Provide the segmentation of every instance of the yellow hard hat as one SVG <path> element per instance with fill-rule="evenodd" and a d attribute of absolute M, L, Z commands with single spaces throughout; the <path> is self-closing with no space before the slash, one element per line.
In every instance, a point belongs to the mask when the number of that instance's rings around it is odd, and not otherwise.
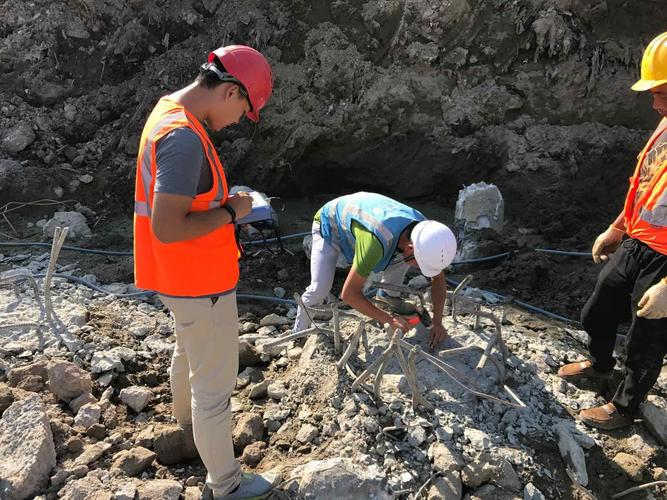
<path fill-rule="evenodd" d="M 641 67 L 641 79 L 634 84 L 631 88 L 636 91 L 645 91 L 650 89 L 667 83 L 667 31 L 653 39 L 645 50 L 643 55 Z"/>

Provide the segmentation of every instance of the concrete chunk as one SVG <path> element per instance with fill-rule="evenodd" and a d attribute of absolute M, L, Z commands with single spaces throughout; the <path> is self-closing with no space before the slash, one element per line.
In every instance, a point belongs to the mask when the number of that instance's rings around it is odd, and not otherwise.
<path fill-rule="evenodd" d="M 0 476 L 3 480 L 0 484 L 0 497 L 22 499 L 31 497 L 44 489 L 48 482 L 51 471 L 56 463 L 56 454 L 49 419 L 46 413 L 45 405 L 37 394 L 30 394 L 24 399 L 14 402 L 4 413 L 0 421 Z"/>
<path fill-rule="evenodd" d="M 377 500 L 387 500 L 392 498 L 386 487 L 386 479 L 376 466 L 363 467 L 347 459 L 333 458 L 328 460 L 318 461 L 312 461 L 296 468 L 292 472 L 292 478 L 299 478 L 299 495 L 306 499 L 333 498 L 344 498 L 350 500 L 366 500 L 370 498 Z"/>
<path fill-rule="evenodd" d="M 667 446 L 667 399 L 658 396 L 650 395 L 647 400 L 640 405 L 640 411 L 644 420 L 644 424 L 662 445 Z"/>
<path fill-rule="evenodd" d="M 456 221 L 465 224 L 465 228 L 471 230 L 477 230 L 486 228 L 490 228 L 494 230 L 498 233 L 502 232 L 504 221 L 504 201 L 500 191 L 495 185 L 482 182 L 470 185 L 459 191 L 459 196 L 456 204 L 455 215 Z"/>
<path fill-rule="evenodd" d="M 577 481 L 583 486 L 588 485 L 588 478 L 584 453 L 582 448 L 572 434 L 570 427 L 563 421 L 556 425 L 556 430 L 559 436 L 559 441 L 558 445 L 560 453 L 567 463 L 572 467 Z"/>

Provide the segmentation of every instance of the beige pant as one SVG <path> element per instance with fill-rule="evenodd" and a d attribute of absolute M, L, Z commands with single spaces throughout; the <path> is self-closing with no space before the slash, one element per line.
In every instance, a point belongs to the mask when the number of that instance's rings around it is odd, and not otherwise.
<path fill-rule="evenodd" d="M 208 298 L 195 299 L 158 296 L 174 315 L 176 343 L 170 370 L 170 378 L 173 403 L 173 414 L 180 425 L 192 424 L 195 442 L 200 456 L 208 471 L 207 483 L 216 496 L 226 494 L 240 482 L 241 472 L 239 463 L 235 460 L 232 441 L 230 397 L 236 383 L 238 368 L 238 316 L 235 292 L 219 297 L 215 304 Z"/>

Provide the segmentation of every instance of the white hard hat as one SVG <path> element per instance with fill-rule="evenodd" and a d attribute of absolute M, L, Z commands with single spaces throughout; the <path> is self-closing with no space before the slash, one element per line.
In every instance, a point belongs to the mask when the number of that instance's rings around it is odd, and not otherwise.
<path fill-rule="evenodd" d="M 411 233 L 411 241 L 413 245 L 415 259 L 423 275 L 427 277 L 433 277 L 437 275 L 448 266 L 453 261 L 457 251 L 457 246 L 456 239 L 452 231 L 445 225 L 436 221 L 421 221 L 414 227 Z"/>

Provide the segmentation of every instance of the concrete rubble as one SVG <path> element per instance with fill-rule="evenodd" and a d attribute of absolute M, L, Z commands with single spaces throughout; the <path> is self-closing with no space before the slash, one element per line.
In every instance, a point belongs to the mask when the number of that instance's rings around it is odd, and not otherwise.
<path fill-rule="evenodd" d="M 236 451 L 245 467 L 259 467 L 291 450 L 298 457 L 283 488 L 296 498 L 318 498 L 349 489 L 351 498 L 389 498 L 424 487 L 430 498 L 483 498 L 488 495 L 535 499 L 548 498 L 563 486 L 535 457 L 534 439 L 547 444 L 582 487 L 591 486 L 586 457 L 599 446 L 600 434 L 570 422 L 563 406 L 577 408 L 597 404 L 596 394 L 563 382 L 555 376 L 556 365 L 577 357 L 581 346 L 568 328 L 555 327 L 550 335 L 532 335 L 517 319 L 503 326 L 503 337 L 511 352 L 506 364 L 514 389 L 528 408 L 510 408 L 491 401 L 477 400 L 429 364 L 417 364 L 418 384 L 435 410 L 414 412 L 411 403 L 411 392 L 396 359 L 389 362 L 377 403 L 363 391 L 350 392 L 351 380 L 335 370 L 336 357 L 331 341 L 317 335 L 283 344 L 253 366 L 241 366 L 231 408 L 235 416 L 233 436 Z M 0 338 L 0 356 L 7 385 L 0 383 L 0 406 L 4 411 L 0 427 L 0 443 L 11 443 L 22 413 L 32 422 L 26 442 L 33 443 L 18 460 L 30 474 L 8 471 L 14 488 L 74 498 L 99 490 L 112 495 L 145 498 L 157 494 L 169 499 L 185 493 L 192 496 L 203 482 L 187 479 L 204 475 L 195 467 L 187 478 L 179 475 L 183 462 L 197 457 L 191 433 L 168 422 L 168 411 L 162 403 L 170 352 L 149 349 L 145 338 L 168 342 L 170 319 L 153 300 L 133 301 L 115 299 L 64 281 L 55 289 L 56 312 L 73 327 L 80 347 L 73 352 L 47 329 L 43 332 L 46 348 L 42 355 L 26 334 L 30 328 L 16 328 L 17 335 Z M 642 407 L 648 431 L 636 426 L 626 448 L 631 456 L 642 456 L 640 463 L 621 454 L 614 459 L 632 482 L 660 472 L 649 465 L 659 451 L 652 435 L 660 436 L 660 411 L 661 399 L 653 397 Z M 275 312 L 258 317 L 247 314 L 240 327 L 242 341 L 253 349 L 291 331 L 285 308 L 275 307 Z M 489 392 L 497 391 L 497 370 L 491 365 L 477 370 L 478 352 L 469 351 L 446 361 Z M 361 349 L 349 360 L 357 373 L 388 346 L 386 332 L 370 324 L 366 326 L 369 350 Z M 442 349 L 478 342 L 473 319 L 463 314 L 456 327 L 448 316 L 444 321 L 451 334 Z M 102 330 L 94 319 L 83 323 L 69 313 L 68 303 L 104 311 L 123 330 Z M 427 331 L 421 326 L 405 335 L 406 342 L 423 344 Z M 347 339 L 357 329 L 355 320 L 342 320 L 341 335 Z M 128 375 L 137 382 L 114 390 L 115 380 Z M 309 453 L 326 446 L 326 457 L 309 462 Z M 145 336 L 117 334 L 142 328 L 151 317 Z M 27 294 L 18 310 L 27 315 L 31 298 Z M 1 304 L 8 304 L 9 290 L 0 289 Z"/>

